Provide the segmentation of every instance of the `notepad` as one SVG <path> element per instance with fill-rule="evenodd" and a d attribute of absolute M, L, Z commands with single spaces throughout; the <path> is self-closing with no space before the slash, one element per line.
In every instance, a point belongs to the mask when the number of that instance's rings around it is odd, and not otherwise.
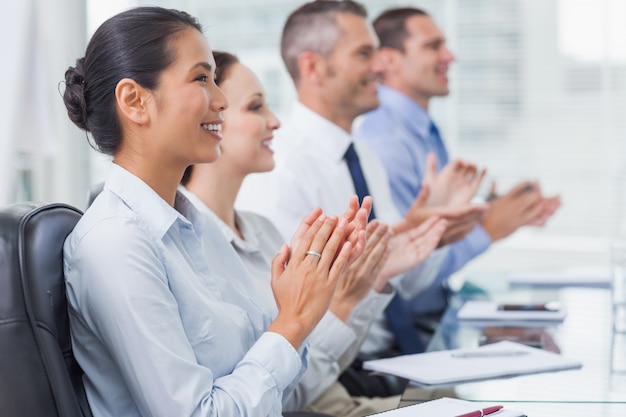
<path fill-rule="evenodd" d="M 587 287 L 608 288 L 611 284 L 611 270 L 609 265 L 600 265 L 596 266 L 586 266 L 562 268 L 542 270 L 514 271 L 507 276 L 510 285 L 524 285 L 546 287 L 564 287 L 568 286 Z"/>
<path fill-rule="evenodd" d="M 461 307 L 457 313 L 458 320 L 469 322 L 478 322 L 478 324 L 500 324 L 505 323 L 509 325 L 523 326 L 529 322 L 551 322 L 558 323 L 563 321 L 566 316 L 566 311 L 562 308 L 556 311 L 507 311 L 499 309 L 500 304 L 493 301 L 471 300 L 467 300 Z"/>
<path fill-rule="evenodd" d="M 463 414 L 482 409 L 492 404 L 481 403 L 445 397 L 442 398 L 384 412 L 375 414 L 378 417 L 414 417 L 418 416 L 431 417 L 454 417 Z M 494 414 L 494 417 L 523 417 L 526 415 L 520 412 L 504 408 Z"/>
<path fill-rule="evenodd" d="M 363 363 L 363 369 L 395 375 L 409 380 L 419 385 L 447 385 L 471 381 L 503 377 L 580 368 L 583 364 L 578 360 L 567 358 L 562 355 L 509 341 L 499 342 L 474 348 L 439 351 L 367 361 Z"/>

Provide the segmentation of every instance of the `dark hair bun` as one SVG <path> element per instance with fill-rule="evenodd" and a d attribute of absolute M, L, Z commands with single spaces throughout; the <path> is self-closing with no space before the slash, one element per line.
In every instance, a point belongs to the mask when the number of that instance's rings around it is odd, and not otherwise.
<path fill-rule="evenodd" d="M 63 96 L 64 101 L 69 117 L 73 123 L 83 130 L 89 131 L 87 124 L 87 108 L 84 93 L 85 86 L 84 71 L 84 58 L 77 60 L 75 67 L 69 67 L 65 74 L 65 90 Z"/>

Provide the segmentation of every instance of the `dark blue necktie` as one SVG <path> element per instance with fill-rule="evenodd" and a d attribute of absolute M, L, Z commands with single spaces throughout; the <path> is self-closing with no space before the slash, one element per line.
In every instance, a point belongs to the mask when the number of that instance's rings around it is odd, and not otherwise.
<path fill-rule="evenodd" d="M 434 149 L 438 164 L 437 164 L 438 171 L 445 166 L 448 162 L 449 158 L 444 144 L 437 127 L 433 122 L 431 122 L 429 136 L 429 140 Z"/>
<path fill-rule="evenodd" d="M 347 163 L 352 179 L 359 201 L 359 205 L 362 204 L 364 197 L 370 195 L 360 164 L 359 158 L 354 148 L 354 144 L 351 142 L 343 157 Z M 375 218 L 375 216 L 373 205 L 367 221 L 369 221 Z"/>
<path fill-rule="evenodd" d="M 405 301 L 397 292 L 385 310 L 386 317 L 390 328 L 394 334 L 397 346 L 403 354 L 407 354 L 424 352 L 424 348 L 412 323 L 410 309 Z M 354 148 L 353 142 L 349 146 L 344 156 L 352 178 L 360 204 L 365 196 L 370 195 L 360 164 L 358 156 Z M 373 206 L 368 221 L 375 218 Z"/>

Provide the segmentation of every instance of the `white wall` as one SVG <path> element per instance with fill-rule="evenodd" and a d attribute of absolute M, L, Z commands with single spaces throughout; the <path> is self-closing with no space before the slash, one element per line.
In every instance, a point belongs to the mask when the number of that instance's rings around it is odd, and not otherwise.
<path fill-rule="evenodd" d="M 66 114 L 59 91 L 66 70 L 85 49 L 85 0 L 23 0 L 18 2 L 5 2 L 0 20 L 0 37 L 3 43 L 2 50 L 4 54 L 2 67 L 3 93 L 0 103 L 0 204 L 27 199 L 43 201 L 58 201 L 81 205 L 85 198 L 85 190 L 90 181 L 87 160 L 87 146 L 84 134 L 71 124 Z M 19 165 L 30 171 L 32 188 L 23 191 L 19 191 Z"/>

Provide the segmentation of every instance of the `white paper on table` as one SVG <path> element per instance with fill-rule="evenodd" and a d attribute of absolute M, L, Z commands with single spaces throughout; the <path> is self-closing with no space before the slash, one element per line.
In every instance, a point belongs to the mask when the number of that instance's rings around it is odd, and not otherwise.
<path fill-rule="evenodd" d="M 537 373 L 580 368 L 583 364 L 578 360 L 567 358 L 559 354 L 509 341 L 503 341 L 474 348 L 437 351 L 367 361 L 363 363 L 363 369 L 395 375 L 422 385 L 447 385 L 464 382 Z M 470 354 L 479 357 L 458 357 Z"/>

